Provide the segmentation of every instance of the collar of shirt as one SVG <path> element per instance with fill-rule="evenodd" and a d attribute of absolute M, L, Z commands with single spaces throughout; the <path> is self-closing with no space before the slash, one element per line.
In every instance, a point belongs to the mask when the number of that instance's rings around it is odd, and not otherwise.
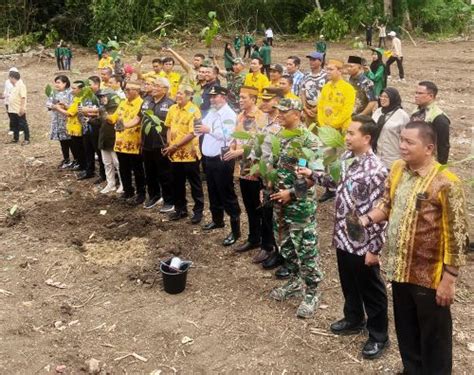
<path fill-rule="evenodd" d="M 421 177 L 425 177 L 432 169 L 432 168 L 436 167 L 436 163 L 434 159 L 431 159 L 429 163 L 426 165 L 414 170 L 409 167 L 408 164 L 405 164 L 405 170 L 412 175 L 416 176 L 417 175 Z"/>

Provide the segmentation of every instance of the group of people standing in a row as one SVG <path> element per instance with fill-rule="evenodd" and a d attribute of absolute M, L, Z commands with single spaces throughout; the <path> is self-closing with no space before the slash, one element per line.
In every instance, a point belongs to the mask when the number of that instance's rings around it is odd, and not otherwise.
<path fill-rule="evenodd" d="M 387 277 L 392 282 L 396 332 L 406 374 L 450 373 L 452 365 L 452 325 L 449 305 L 453 302 L 455 282 L 465 258 L 467 233 L 462 186 L 457 177 L 439 164 L 447 161 L 449 154 L 449 118 L 436 104 L 437 86 L 429 81 L 419 82 L 415 92 L 416 109 L 410 116 L 402 107 L 402 100 L 396 88 L 374 85 L 369 73 L 376 75 L 380 61 L 367 70 L 360 56 L 349 56 L 347 63 L 330 58 L 324 66 L 324 54 L 315 51 L 307 55 L 310 71 L 303 74 L 299 57 L 290 55 L 285 65 L 273 64 L 269 67 L 270 80 L 263 72 L 261 58 L 251 58 L 248 74 L 243 59 L 234 59 L 231 72 L 223 73 L 214 62 L 197 53 L 190 64 L 171 48 L 165 50 L 173 56 L 153 59 L 151 72 L 142 73 L 142 62 L 123 76 L 114 72 L 103 54 L 99 63 L 101 75 L 74 82 L 61 75 L 55 78 L 55 95 L 46 103 L 52 114 L 51 138 L 60 141 L 64 159 L 59 168 L 79 170 L 78 180 L 94 177 L 94 154 L 98 153 L 100 171 L 98 183 L 106 182 L 100 193 L 120 192 L 124 202 L 150 209 L 162 202 L 161 212 L 168 212 L 171 220 L 182 220 L 187 217 L 186 180 L 190 185 L 193 202 L 191 224 L 199 224 L 203 218 L 204 200 L 200 166 L 205 172 L 211 220 L 201 228 L 208 233 L 225 226 L 225 213 L 229 218 L 231 232 L 223 241 L 224 246 L 232 246 L 241 238 L 240 209 L 234 185 L 236 175 L 249 223 L 247 239 L 233 249 L 238 253 L 258 249 L 252 260 L 266 268 L 280 267 L 275 275 L 288 279 L 285 284 L 272 290 L 270 296 L 280 302 L 296 295 L 302 298 L 296 313 L 301 318 L 313 317 L 320 300 L 319 285 L 323 276 L 318 264 L 318 230 L 316 222 L 317 203 L 335 198 L 336 210 L 333 243 L 336 249 L 339 274 L 345 301 L 342 319 L 332 324 L 330 329 L 336 334 L 355 334 L 366 328 L 370 334 L 361 352 L 365 358 L 378 358 L 388 345 L 387 293 L 380 271 L 380 253 L 387 238 Z M 342 177 L 336 183 L 326 171 L 319 168 L 315 155 L 321 146 L 317 137 L 308 127 L 312 123 L 337 129 L 346 136 L 346 151 L 342 156 Z M 232 136 L 237 130 L 264 137 L 259 158 L 276 170 L 276 181 L 269 187 L 258 174 L 251 173 L 252 166 L 258 159 L 255 152 L 245 152 L 246 141 Z M 295 157 L 294 143 L 312 151 L 304 159 Z M 280 144 L 278 155 L 272 152 L 272 137 L 278 137 Z M 186 72 L 182 77 L 173 69 L 176 58 Z M 318 200 L 315 185 L 326 187 L 325 192 Z M 221 84 L 219 76 L 226 78 L 226 85 Z M 295 136 L 284 137 L 285 129 Z M 69 157 L 69 149 L 74 154 L 74 163 Z M 374 63 L 381 56 L 375 50 Z"/>

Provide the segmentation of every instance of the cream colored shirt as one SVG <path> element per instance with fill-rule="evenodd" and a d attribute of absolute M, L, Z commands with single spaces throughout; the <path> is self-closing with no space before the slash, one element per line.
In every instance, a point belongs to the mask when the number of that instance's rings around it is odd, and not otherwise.
<path fill-rule="evenodd" d="M 21 99 L 23 98 L 25 99 L 24 110 L 26 111 L 27 90 L 25 85 L 21 79 L 20 80 L 16 82 L 12 89 L 10 93 L 9 102 L 8 112 L 18 114 L 20 110 L 21 106 Z"/>

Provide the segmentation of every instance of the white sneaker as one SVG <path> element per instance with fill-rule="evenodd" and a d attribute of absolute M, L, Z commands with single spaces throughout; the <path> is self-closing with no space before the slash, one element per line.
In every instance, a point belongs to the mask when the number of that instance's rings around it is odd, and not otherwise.
<path fill-rule="evenodd" d="M 14 132 L 10 130 L 9 132 L 8 130 L 8 135 L 10 136 L 14 135 Z"/>
<path fill-rule="evenodd" d="M 102 194 L 106 194 L 112 192 L 116 190 L 116 187 L 112 185 L 107 185 L 99 192 Z"/>
<path fill-rule="evenodd" d="M 157 201 L 157 205 L 163 205 L 164 201 L 163 198 L 161 198 Z"/>
<path fill-rule="evenodd" d="M 121 194 L 124 192 L 123 186 L 121 184 L 118 189 L 117 188 L 116 193 Z"/>
<path fill-rule="evenodd" d="M 24 134 L 24 131 L 20 131 L 19 134 L 22 135 Z"/>

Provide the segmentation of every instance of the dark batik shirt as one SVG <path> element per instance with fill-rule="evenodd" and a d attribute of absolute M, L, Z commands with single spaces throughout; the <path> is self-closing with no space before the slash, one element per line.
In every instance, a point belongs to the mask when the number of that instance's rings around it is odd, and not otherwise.
<path fill-rule="evenodd" d="M 359 217 L 370 212 L 383 195 L 384 191 L 384 185 L 388 172 L 382 161 L 370 150 L 363 155 L 356 157 L 349 150 L 341 156 L 342 162 L 341 179 L 337 187 L 335 205 L 335 222 L 333 240 L 333 246 L 349 253 L 363 256 L 368 251 L 379 254 L 385 241 L 385 234 L 386 222 L 367 226 L 364 230 L 364 234 L 360 242 L 349 238 L 346 227 L 346 218 L 352 211 Z M 329 176 L 316 172 L 313 178 L 320 184 L 326 186 L 334 185 Z"/>

